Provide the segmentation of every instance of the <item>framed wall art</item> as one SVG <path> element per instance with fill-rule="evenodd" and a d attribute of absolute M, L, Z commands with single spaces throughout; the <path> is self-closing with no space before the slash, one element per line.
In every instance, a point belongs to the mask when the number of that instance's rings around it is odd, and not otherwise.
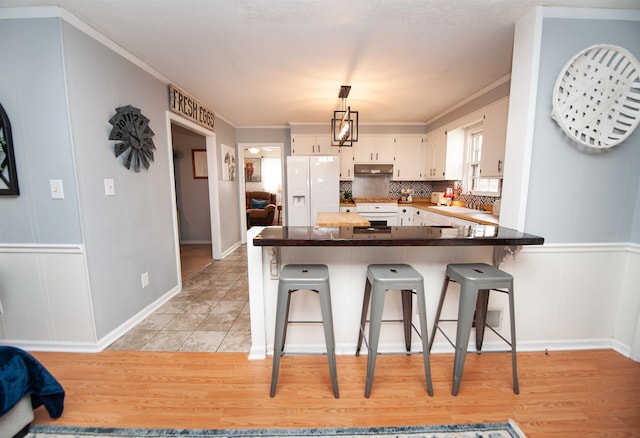
<path fill-rule="evenodd" d="M 244 158 L 244 164 L 245 182 L 261 182 L 261 158 Z"/>
<path fill-rule="evenodd" d="M 0 195 L 19 195 L 19 191 L 13 146 L 11 127 L 8 115 L 0 103 Z"/>
<path fill-rule="evenodd" d="M 196 179 L 204 179 L 208 178 L 208 174 L 207 157 L 206 149 L 192 149 L 193 178 Z"/>
<path fill-rule="evenodd" d="M 231 181 L 235 181 L 236 169 L 236 158 L 235 151 L 232 147 L 222 144 L 221 152 L 222 164 L 222 180 Z"/>

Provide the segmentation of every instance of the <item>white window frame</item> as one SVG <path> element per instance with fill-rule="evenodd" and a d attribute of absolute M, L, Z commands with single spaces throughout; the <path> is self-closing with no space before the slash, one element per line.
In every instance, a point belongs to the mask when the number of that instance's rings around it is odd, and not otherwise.
<path fill-rule="evenodd" d="M 482 123 L 478 123 L 467 127 L 465 131 L 465 160 L 464 181 L 464 185 L 467 189 L 466 192 L 476 196 L 500 196 L 501 188 L 500 178 L 484 178 L 480 176 L 475 177 L 477 181 L 488 180 L 497 180 L 497 191 L 484 190 L 480 190 L 473 188 L 474 177 L 473 173 L 473 167 L 476 167 L 479 172 L 482 153 L 482 140 L 480 142 L 479 152 L 475 158 L 473 149 L 475 145 L 474 139 L 482 136 L 483 128 Z"/>

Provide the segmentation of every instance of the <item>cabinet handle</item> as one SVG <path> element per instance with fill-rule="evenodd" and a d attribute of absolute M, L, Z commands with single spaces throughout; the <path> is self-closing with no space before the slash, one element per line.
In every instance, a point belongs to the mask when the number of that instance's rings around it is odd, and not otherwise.
<path fill-rule="evenodd" d="M 370 153 L 370 161 L 373 161 L 373 153 Z"/>
<path fill-rule="evenodd" d="M 400 175 L 400 170 L 398 169 L 397 173 L 397 177 L 401 176 Z"/>
<path fill-rule="evenodd" d="M 321 153 L 321 147 L 322 146 L 318 145 L 318 153 Z"/>
<path fill-rule="evenodd" d="M 376 162 L 379 158 L 378 157 L 378 153 L 376 153 Z"/>
<path fill-rule="evenodd" d="M 500 160 L 498 160 L 498 172 L 501 172 L 502 170 L 502 161 Z"/>

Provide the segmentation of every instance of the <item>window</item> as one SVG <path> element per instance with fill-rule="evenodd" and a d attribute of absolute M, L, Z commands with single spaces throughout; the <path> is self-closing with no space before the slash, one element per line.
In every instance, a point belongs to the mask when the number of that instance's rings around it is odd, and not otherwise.
<path fill-rule="evenodd" d="M 485 178 L 481 177 L 481 168 L 482 146 L 483 138 L 482 123 L 470 126 L 466 129 L 467 153 L 464 187 L 474 195 L 482 195 L 499 196 L 500 190 L 500 178 Z"/>
<path fill-rule="evenodd" d="M 262 160 L 262 174 L 264 190 L 273 193 L 277 193 L 282 181 L 281 168 L 281 159 L 272 157 L 264 157 Z"/>

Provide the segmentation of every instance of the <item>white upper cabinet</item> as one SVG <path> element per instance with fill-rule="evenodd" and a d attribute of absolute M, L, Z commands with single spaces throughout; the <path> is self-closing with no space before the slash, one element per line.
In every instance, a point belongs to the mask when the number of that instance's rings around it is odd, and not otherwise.
<path fill-rule="evenodd" d="M 480 164 L 480 173 L 481 177 L 495 177 L 503 175 L 507 124 L 509 99 L 505 98 L 489 106 L 484 109 L 483 131 L 482 150 Z"/>
<path fill-rule="evenodd" d="M 358 140 L 354 145 L 354 163 L 360 163 L 393 164 L 395 159 L 395 136 L 384 134 L 360 134 Z"/>
<path fill-rule="evenodd" d="M 425 180 L 440 180 L 444 178 L 445 158 L 445 149 L 446 135 L 444 129 L 439 129 L 426 134 L 426 142 L 424 150 Z"/>
<path fill-rule="evenodd" d="M 425 157 L 426 139 L 424 134 L 407 134 L 405 135 L 395 135 L 396 145 L 396 160 L 394 166 L 393 180 L 425 180 Z"/>
<path fill-rule="evenodd" d="M 340 166 L 340 180 L 353 180 L 354 158 L 354 147 L 343 147 L 345 146 L 339 148 Z"/>
<path fill-rule="evenodd" d="M 458 129 L 446 132 L 445 128 L 440 128 L 426 134 L 425 158 L 425 168 L 426 180 L 455 180 L 462 179 L 464 167 L 464 130 Z"/>
<path fill-rule="evenodd" d="M 448 130 L 446 136 L 445 160 L 444 173 L 444 180 L 460 180 L 463 178 L 464 170 L 464 157 L 465 139 L 466 133 L 464 128 L 457 128 L 459 129 Z"/>
<path fill-rule="evenodd" d="M 326 134 L 295 134 L 291 136 L 291 143 L 292 155 L 337 155 L 339 147 L 331 147 L 331 139 L 330 132 Z"/>

